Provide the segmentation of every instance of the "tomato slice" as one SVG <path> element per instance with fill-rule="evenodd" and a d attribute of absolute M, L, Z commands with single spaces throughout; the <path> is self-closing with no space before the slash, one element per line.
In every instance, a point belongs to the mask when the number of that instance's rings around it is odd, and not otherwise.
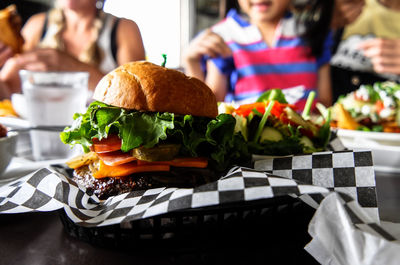
<path fill-rule="evenodd" d="M 104 163 L 105 164 L 109 166 L 115 166 L 123 164 L 136 160 L 135 156 L 134 158 L 130 153 L 125 153 L 119 150 L 118 151 L 108 152 L 103 153 L 99 153 L 97 154 L 98 156 Z"/>
<path fill-rule="evenodd" d="M 94 138 L 92 139 L 93 145 L 93 151 L 97 153 L 104 153 L 109 152 L 116 151 L 121 149 L 121 139 L 116 135 L 110 135 L 106 138 L 101 139 L 103 140 L 99 140 L 98 138 Z"/>

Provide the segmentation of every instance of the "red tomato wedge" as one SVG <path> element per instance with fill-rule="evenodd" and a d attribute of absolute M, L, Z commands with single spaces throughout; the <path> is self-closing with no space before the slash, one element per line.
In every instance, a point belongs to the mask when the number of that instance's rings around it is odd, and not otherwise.
<path fill-rule="evenodd" d="M 375 106 L 378 113 L 379 113 L 384 109 L 384 105 L 382 100 L 378 100 L 377 102 L 376 100 Z"/>
<path fill-rule="evenodd" d="M 92 148 L 94 152 L 99 153 L 104 153 L 109 152 L 116 151 L 121 149 L 121 139 L 116 135 L 110 135 L 106 138 L 101 139 L 103 140 L 99 140 L 98 138 L 94 138 L 92 139 L 93 143 Z"/>
<path fill-rule="evenodd" d="M 152 162 L 137 160 L 138 165 L 168 165 L 176 167 L 187 167 L 202 168 L 206 168 L 208 165 L 208 160 L 207 158 L 199 157 L 187 157 L 183 158 L 176 158 L 172 160 L 168 161 L 156 161 Z"/>
<path fill-rule="evenodd" d="M 257 103 L 245 104 L 244 104 L 235 109 L 235 113 L 242 116 L 247 117 L 252 111 L 254 109 L 261 113 L 264 113 L 266 104 L 262 102 L 255 102 Z"/>
<path fill-rule="evenodd" d="M 110 166 L 106 165 L 103 161 L 100 160 L 99 166 L 99 170 L 93 173 L 94 178 L 115 177 L 121 177 L 130 175 L 135 173 L 146 172 L 165 171 L 169 171 L 170 167 L 169 165 L 139 165 L 135 162 L 137 161 L 127 163 L 120 165 L 114 166 Z"/>
<path fill-rule="evenodd" d="M 246 117 L 255 109 L 262 114 L 264 114 L 267 103 L 261 102 L 257 102 L 255 103 L 245 104 L 238 107 L 235 111 L 235 113 L 244 117 Z M 295 109 L 295 106 L 289 104 L 281 103 L 280 103 L 276 101 L 275 102 L 271 110 L 271 114 L 278 118 L 284 113 L 284 109 L 288 106 L 292 108 L 293 109 Z"/>
<path fill-rule="evenodd" d="M 123 164 L 136 160 L 135 156 L 134 158 L 130 153 L 125 153 L 119 150 L 118 151 L 108 152 L 103 153 L 99 153 L 97 154 L 98 156 L 104 163 L 105 164 L 109 166 L 115 166 Z"/>

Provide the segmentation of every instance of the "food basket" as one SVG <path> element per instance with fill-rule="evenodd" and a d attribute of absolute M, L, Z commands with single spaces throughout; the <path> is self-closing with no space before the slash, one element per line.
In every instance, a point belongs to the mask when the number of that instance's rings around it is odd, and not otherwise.
<path fill-rule="evenodd" d="M 203 242 L 213 240 L 226 242 L 229 237 L 235 242 L 241 237 L 253 237 L 258 233 L 265 231 L 267 227 L 275 227 L 286 223 L 291 228 L 284 231 L 293 233 L 293 229 L 301 231 L 305 243 L 310 239 L 306 232 L 308 223 L 315 210 L 298 199 L 289 195 L 245 202 L 227 203 L 211 206 L 174 211 L 164 214 L 142 219 L 105 226 L 88 227 L 77 224 L 69 218 L 64 209 L 58 210 L 65 232 L 69 235 L 78 239 L 99 247 L 123 249 L 155 247 L 154 246 L 173 248 L 177 246 L 196 247 Z M 68 177 L 72 177 L 73 170 L 58 165 L 53 167 Z M 267 229 L 270 236 L 275 229 Z M 282 236 L 282 231 L 278 231 L 275 236 Z"/>
<path fill-rule="evenodd" d="M 315 210 L 297 199 L 287 196 L 283 197 L 261 200 L 244 203 L 231 204 L 172 212 L 167 214 L 104 227 L 86 227 L 77 225 L 66 215 L 64 210 L 59 211 L 60 217 L 67 234 L 96 246 L 107 248 L 114 248 L 127 250 L 138 249 L 144 250 L 158 248 L 168 250 L 179 248 L 190 249 L 195 249 L 205 244 L 216 244 L 220 243 L 227 244 L 238 244 L 238 242 L 250 242 L 255 239 L 258 243 L 265 235 L 270 242 L 293 239 L 301 245 L 300 249 L 311 239 L 307 232 L 307 226 Z M 277 227 L 286 229 L 273 229 Z"/>
<path fill-rule="evenodd" d="M 355 233 L 373 232 L 384 240 L 393 241 L 394 237 L 383 231 L 379 224 L 374 171 L 371 152 L 344 150 L 274 158 L 265 158 L 254 162 L 254 168 L 233 167 L 216 181 L 191 188 L 156 188 L 121 194 L 101 201 L 95 196 L 87 193 L 85 189 L 73 181 L 61 166 L 44 168 L 1 187 L 0 194 L 0 213 L 15 213 L 39 211 L 59 211 L 66 232 L 73 237 L 97 246 L 121 249 L 151 251 L 156 248 L 161 251 L 201 250 L 206 246 L 217 251 L 223 248 L 228 251 L 243 245 L 243 251 L 251 250 L 253 246 L 263 249 L 261 253 L 272 255 L 290 253 L 294 250 L 304 252 L 303 248 L 310 241 L 309 224 L 318 220 L 322 225 L 331 224 L 325 219 L 326 214 L 319 214 L 319 219 L 314 218 L 320 212 L 334 213 L 338 226 L 346 225 Z M 337 226 L 328 228 L 324 233 L 311 234 L 313 241 L 331 237 L 329 232 Z M 342 215 L 337 215 L 334 210 L 340 211 Z M 271 260 L 267 257 L 263 260 Z"/>

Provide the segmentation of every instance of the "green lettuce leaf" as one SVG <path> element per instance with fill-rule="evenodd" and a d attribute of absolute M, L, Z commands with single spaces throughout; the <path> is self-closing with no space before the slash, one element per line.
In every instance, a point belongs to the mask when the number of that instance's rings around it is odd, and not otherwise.
<path fill-rule="evenodd" d="M 184 156 L 202 156 L 211 158 L 210 164 L 216 169 L 221 171 L 234 163 L 242 163 L 249 160 L 249 155 L 243 136 L 239 133 L 234 132 L 236 121 L 232 115 L 226 114 L 220 114 L 214 119 L 203 117 L 197 117 L 189 115 L 175 115 L 171 113 L 146 112 L 130 111 L 115 107 L 110 106 L 100 102 L 93 102 L 88 108 L 85 114 L 74 114 L 74 122 L 72 126 L 66 128 L 60 135 L 61 140 L 66 144 L 74 145 L 79 143 L 83 147 L 85 152 L 89 151 L 93 138 L 106 138 L 110 134 L 117 134 L 122 140 L 121 150 L 125 152 L 141 146 L 148 147 L 152 147 L 160 143 L 169 142 L 178 143 L 182 144 L 180 154 Z"/>
<path fill-rule="evenodd" d="M 272 90 L 268 90 L 260 95 L 256 102 L 265 102 L 269 100 L 270 101 L 274 100 L 279 102 L 287 104 L 288 103 L 286 99 L 284 94 L 281 89 L 270 89 Z"/>

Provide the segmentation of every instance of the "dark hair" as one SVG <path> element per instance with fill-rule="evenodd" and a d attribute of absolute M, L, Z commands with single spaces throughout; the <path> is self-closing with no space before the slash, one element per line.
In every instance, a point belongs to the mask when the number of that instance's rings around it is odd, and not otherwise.
<path fill-rule="evenodd" d="M 224 14 L 224 18 L 226 16 L 229 11 L 229 10 L 233 9 L 237 9 L 235 10 L 240 11 L 240 7 L 238 1 L 239 0 L 225 0 Z"/>
<path fill-rule="evenodd" d="M 306 43 L 310 46 L 312 55 L 318 57 L 322 55 L 324 47 L 325 40 L 327 36 L 330 31 L 331 20 L 333 11 L 334 4 L 334 0 L 312 0 L 307 2 L 307 4 L 300 6 L 295 6 L 296 13 L 298 24 L 304 26 L 304 32 L 302 36 Z"/>

